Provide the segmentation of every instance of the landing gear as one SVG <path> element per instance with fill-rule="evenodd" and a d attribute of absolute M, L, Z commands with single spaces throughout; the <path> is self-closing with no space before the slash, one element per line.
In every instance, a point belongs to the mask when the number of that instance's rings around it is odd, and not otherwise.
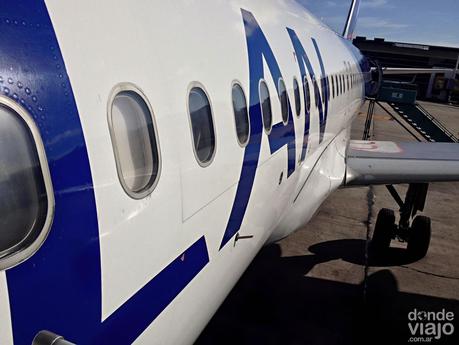
<path fill-rule="evenodd" d="M 396 228 L 395 219 L 395 215 L 394 211 L 389 209 L 384 208 L 379 211 L 375 227 L 371 244 L 371 248 L 373 252 L 378 253 L 382 253 L 388 249 L 391 241 L 394 236 L 394 233 Z"/>
<path fill-rule="evenodd" d="M 400 219 L 398 224 L 396 224 L 394 211 L 389 209 L 381 209 L 378 215 L 373 236 L 371 243 L 371 249 L 374 254 L 382 254 L 388 250 L 392 239 L 396 239 L 402 242 L 407 242 L 407 254 L 411 257 L 417 259 L 423 258 L 427 253 L 429 247 L 431 235 L 431 222 L 430 218 L 423 216 L 416 216 L 417 211 L 423 211 L 428 189 L 428 184 L 410 184 L 404 202 L 392 185 L 386 186 L 400 207 Z"/>
<path fill-rule="evenodd" d="M 408 244 L 407 248 L 408 254 L 414 258 L 419 259 L 423 258 L 427 253 L 430 244 L 431 232 L 431 222 L 430 218 L 423 216 L 417 216 L 414 220 L 411 227 L 411 232 L 410 236 L 408 240 Z"/>

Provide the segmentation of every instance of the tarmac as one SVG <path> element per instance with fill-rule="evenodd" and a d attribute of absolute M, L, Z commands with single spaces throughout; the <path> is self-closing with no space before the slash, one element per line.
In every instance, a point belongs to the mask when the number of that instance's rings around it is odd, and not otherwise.
<path fill-rule="evenodd" d="M 453 325 L 456 330 L 450 335 L 442 334 L 439 340 L 432 336 L 431 344 L 459 344 L 459 183 L 430 183 L 424 215 L 432 218 L 432 239 L 427 257 L 414 262 L 405 255 L 406 244 L 392 241 L 391 256 L 373 260 L 367 252 L 378 210 L 382 208 L 399 209 L 384 186 L 340 189 L 325 202 L 310 223 L 279 243 L 267 246 L 258 255 L 199 338 L 196 344 L 283 344 L 287 345 L 316 344 L 397 344 L 424 343 L 418 338 L 414 340 L 409 328 L 409 313 L 415 311 L 438 312 L 443 310 L 454 313 Z M 410 141 L 414 140 L 406 131 L 377 106 L 375 112 L 372 139 L 379 140 Z M 422 102 L 420 103 L 457 136 L 459 132 L 459 107 Z M 353 124 L 353 139 L 362 139 L 367 107 L 366 103 Z M 395 186 L 403 198 L 407 185 Z"/>

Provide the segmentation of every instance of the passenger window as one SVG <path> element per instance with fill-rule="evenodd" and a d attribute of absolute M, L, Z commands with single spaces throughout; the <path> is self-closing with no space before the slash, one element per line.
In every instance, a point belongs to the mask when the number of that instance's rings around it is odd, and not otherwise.
<path fill-rule="evenodd" d="M 50 227 L 53 214 L 54 202 L 51 182 L 43 146 L 38 130 L 22 108 L 8 100 L 0 100 L 0 203 L 0 270 L 11 267 L 23 261 L 29 257 L 41 246 L 47 235 Z"/>
<path fill-rule="evenodd" d="M 310 111 L 311 104 L 310 99 L 311 101 L 310 94 L 310 89 L 308 81 L 306 77 L 304 77 L 303 86 L 304 84 L 304 90 L 305 108 L 307 113 L 311 112 Z"/>
<path fill-rule="evenodd" d="M 116 93 L 111 103 L 109 115 L 110 128 L 118 173 L 121 184 L 128 195 L 136 199 L 143 198 L 151 192 L 157 181 L 159 174 L 160 166 L 159 151 L 157 141 L 157 135 L 152 115 L 152 111 L 145 98 L 138 89 L 130 85 L 125 88 L 124 86 Z"/>
<path fill-rule="evenodd" d="M 335 98 L 335 80 L 333 75 L 331 76 L 332 86 L 332 97 Z"/>
<path fill-rule="evenodd" d="M 272 123 L 272 111 L 269 91 L 266 83 L 263 79 L 260 83 L 259 90 L 259 94 L 262 112 L 263 122 L 265 131 L 269 133 L 271 131 Z"/>
<path fill-rule="evenodd" d="M 326 101 L 326 97 L 325 96 L 328 91 L 327 90 L 327 77 L 323 77 L 321 80 L 322 97 L 322 102 L 324 105 Z"/>
<path fill-rule="evenodd" d="M 200 87 L 193 87 L 189 94 L 189 112 L 191 123 L 194 149 L 198 162 L 203 166 L 209 165 L 214 156 L 216 143 L 211 106 L 208 98 L 204 90 Z"/>
<path fill-rule="evenodd" d="M 278 85 L 279 93 L 279 98 L 281 106 L 281 113 L 284 124 L 288 123 L 289 112 L 288 103 L 288 98 L 285 84 L 283 80 L 284 79 L 279 79 Z"/>
<path fill-rule="evenodd" d="M 337 96 L 339 96 L 341 92 L 339 91 L 341 91 L 340 88 L 340 84 L 339 75 L 336 75 L 336 84 L 337 92 Z"/>
<path fill-rule="evenodd" d="M 298 82 L 296 78 L 294 78 L 293 81 L 294 89 L 295 105 L 296 115 L 299 116 L 300 116 L 301 110 L 301 103 L 299 86 Z"/>
<path fill-rule="evenodd" d="M 243 90 L 241 86 L 237 83 L 232 86 L 232 97 L 233 107 L 235 119 L 236 129 L 238 141 L 241 146 L 245 146 L 249 139 L 250 126 L 246 98 Z"/>
<path fill-rule="evenodd" d="M 319 104 L 319 89 L 317 81 L 314 75 L 312 78 L 312 82 L 314 93 L 314 99 L 316 108 L 318 108 Z"/>

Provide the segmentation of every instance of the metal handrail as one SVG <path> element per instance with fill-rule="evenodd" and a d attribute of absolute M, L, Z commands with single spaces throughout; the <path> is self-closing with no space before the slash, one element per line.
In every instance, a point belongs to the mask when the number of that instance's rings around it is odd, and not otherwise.
<path fill-rule="evenodd" d="M 438 120 L 432 115 L 423 107 L 418 103 L 416 101 L 415 105 L 425 116 L 445 133 L 452 140 L 457 143 L 459 142 L 459 139 L 451 132 Z"/>
<path fill-rule="evenodd" d="M 410 134 L 418 141 L 420 142 L 421 141 L 416 134 L 412 132 L 409 128 L 402 123 L 398 118 L 382 105 L 380 101 L 376 101 L 376 104 L 388 114 L 403 128 Z M 426 139 L 422 133 L 418 133 L 421 135 Z M 418 132 L 417 130 L 416 132 Z"/>

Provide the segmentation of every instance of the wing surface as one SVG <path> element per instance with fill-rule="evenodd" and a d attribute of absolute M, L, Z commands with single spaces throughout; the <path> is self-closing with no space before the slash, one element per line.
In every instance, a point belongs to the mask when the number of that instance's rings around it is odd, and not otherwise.
<path fill-rule="evenodd" d="M 453 143 L 396 142 L 382 141 L 351 141 L 347 151 L 346 163 L 347 168 L 344 186 L 358 186 L 382 184 L 421 183 L 448 181 L 459 181 L 459 144 Z"/>

